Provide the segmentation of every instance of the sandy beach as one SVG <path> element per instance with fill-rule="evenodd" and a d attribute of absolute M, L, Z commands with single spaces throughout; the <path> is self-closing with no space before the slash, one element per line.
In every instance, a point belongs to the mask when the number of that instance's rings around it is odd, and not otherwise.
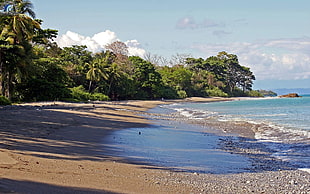
<path fill-rule="evenodd" d="M 124 158 L 118 158 L 107 155 L 102 147 L 102 139 L 114 131 L 128 128 L 147 127 L 151 121 L 141 116 L 145 111 L 158 105 L 185 101 L 190 102 L 208 102 L 226 100 L 221 98 L 191 98 L 186 100 L 162 101 L 131 101 L 109 102 L 79 103 L 48 102 L 44 103 L 32 103 L 12 106 L 0 107 L 0 193 L 310 193 L 310 173 L 294 169 L 282 170 L 269 170 L 254 173 L 224 174 L 204 174 L 184 172 L 176 172 L 168 170 L 162 167 L 130 163 Z M 253 132 L 245 126 L 230 131 L 246 137 L 253 137 Z M 229 126 L 225 126 L 229 132 Z"/>

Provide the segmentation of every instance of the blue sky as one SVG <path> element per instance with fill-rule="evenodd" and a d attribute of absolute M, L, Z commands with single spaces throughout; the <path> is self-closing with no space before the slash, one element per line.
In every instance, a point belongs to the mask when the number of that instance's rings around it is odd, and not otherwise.
<path fill-rule="evenodd" d="M 73 44 L 86 44 L 93 52 L 104 48 L 104 44 L 110 43 L 116 40 L 120 40 L 126 43 L 131 48 L 130 52 L 137 55 L 142 55 L 146 52 L 163 56 L 168 58 L 176 54 L 189 54 L 194 57 L 206 58 L 216 54 L 221 51 L 225 51 L 238 55 L 241 65 L 250 67 L 256 76 L 255 89 L 268 89 L 277 88 L 310 87 L 310 0 L 233 0 L 225 0 L 221 1 L 215 0 L 194 0 L 190 1 L 180 0 L 95 0 L 84 1 L 72 0 L 56 0 L 50 1 L 32 0 L 38 18 L 45 20 L 43 28 L 50 28 L 59 30 L 59 37 L 56 41 L 62 46 L 69 46 Z"/>

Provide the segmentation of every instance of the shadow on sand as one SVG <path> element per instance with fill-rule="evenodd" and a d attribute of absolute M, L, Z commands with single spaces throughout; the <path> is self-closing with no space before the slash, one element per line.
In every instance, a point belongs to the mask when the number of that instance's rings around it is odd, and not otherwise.
<path fill-rule="evenodd" d="M 6 179 L 0 179 L 0 193 L 3 194 L 13 193 L 24 194 L 42 193 L 49 194 L 47 193 L 53 194 L 51 193 L 63 194 L 67 193 L 82 194 L 116 194 L 116 193 L 108 191 L 99 190 L 87 189 L 70 187 L 58 186 L 54 185 L 35 182 Z"/>
<path fill-rule="evenodd" d="M 61 159 L 84 160 L 100 160 L 108 158 L 104 154 L 105 150 L 102 150 L 102 138 L 109 134 L 114 130 L 123 129 L 133 127 L 145 127 L 146 123 L 132 122 L 129 120 L 135 120 L 140 118 L 133 115 L 119 115 L 113 112 L 103 111 L 107 109 L 102 108 L 100 112 L 91 112 L 98 109 L 92 108 L 78 108 L 79 112 L 70 113 L 62 110 L 73 110 L 77 109 L 76 107 L 54 108 L 53 109 L 32 107 L 22 107 L 9 110 L 0 110 L 0 136 L 1 134 L 0 148 L 8 149 L 17 152 L 24 153 L 46 158 Z"/>

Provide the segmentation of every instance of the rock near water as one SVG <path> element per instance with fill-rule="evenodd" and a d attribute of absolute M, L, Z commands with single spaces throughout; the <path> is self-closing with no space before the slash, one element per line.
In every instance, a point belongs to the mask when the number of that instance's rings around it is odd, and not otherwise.
<path fill-rule="evenodd" d="M 281 98 L 293 98 L 302 97 L 300 96 L 296 93 L 292 93 L 288 94 L 279 96 Z"/>

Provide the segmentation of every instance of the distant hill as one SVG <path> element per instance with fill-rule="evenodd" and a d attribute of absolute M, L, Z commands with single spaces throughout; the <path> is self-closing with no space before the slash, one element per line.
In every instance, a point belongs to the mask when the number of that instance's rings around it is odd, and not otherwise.
<path fill-rule="evenodd" d="M 272 91 L 273 91 L 279 95 L 283 95 L 291 93 L 296 93 L 300 95 L 310 94 L 310 88 L 282 88 L 280 89 L 272 89 Z"/>

